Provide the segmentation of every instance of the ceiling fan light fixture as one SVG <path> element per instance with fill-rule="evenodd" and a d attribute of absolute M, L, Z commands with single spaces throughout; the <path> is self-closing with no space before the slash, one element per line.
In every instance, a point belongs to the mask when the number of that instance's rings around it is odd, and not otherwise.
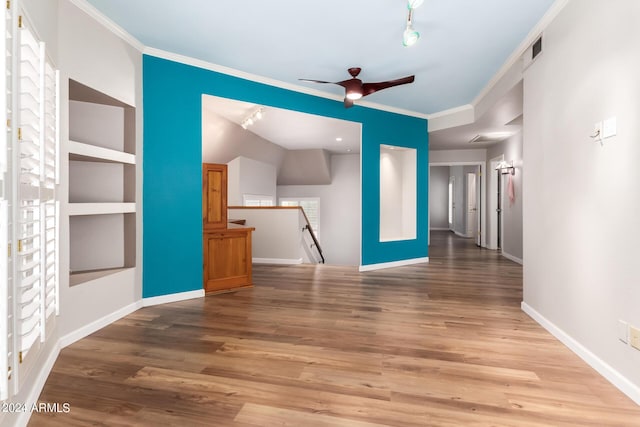
<path fill-rule="evenodd" d="M 351 91 L 346 93 L 346 98 L 350 99 L 351 100 L 357 100 L 361 98 L 362 98 L 362 93 L 357 91 Z"/>
<path fill-rule="evenodd" d="M 423 4 L 424 0 L 408 0 L 408 8 L 411 9 L 415 9 L 419 7 Z"/>
<path fill-rule="evenodd" d="M 409 22 L 403 34 L 403 44 L 405 47 L 409 47 L 415 44 L 418 40 L 420 36 L 419 32 L 415 31 Z"/>

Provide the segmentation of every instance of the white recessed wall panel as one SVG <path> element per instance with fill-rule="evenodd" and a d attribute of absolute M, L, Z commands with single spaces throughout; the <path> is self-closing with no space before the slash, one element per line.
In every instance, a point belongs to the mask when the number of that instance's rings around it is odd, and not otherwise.
<path fill-rule="evenodd" d="M 120 202 L 124 201 L 124 175 L 123 171 L 124 165 L 115 163 L 107 163 L 76 161 L 69 161 L 69 203 L 83 203 Z"/>
<path fill-rule="evenodd" d="M 124 151 L 124 108 L 115 106 L 70 100 L 69 103 L 69 139 L 80 142 L 119 151 Z"/>
<path fill-rule="evenodd" d="M 121 213 L 112 215 L 101 215 L 75 216 L 70 218 L 70 236 L 72 243 L 70 257 L 70 271 L 73 272 L 124 267 L 124 217 Z"/>
<path fill-rule="evenodd" d="M 380 241 L 391 241 L 416 239 L 416 217 L 417 219 L 416 199 L 417 161 L 416 150 L 401 147 L 381 146 L 380 157 Z"/>

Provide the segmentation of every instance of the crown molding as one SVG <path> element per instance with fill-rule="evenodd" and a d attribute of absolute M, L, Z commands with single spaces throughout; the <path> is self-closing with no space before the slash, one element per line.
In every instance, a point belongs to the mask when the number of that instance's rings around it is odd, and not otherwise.
<path fill-rule="evenodd" d="M 556 0 L 545 14 L 508 58 L 499 70 L 488 83 L 474 99 L 471 103 L 475 108 L 482 100 L 520 59 L 529 46 L 534 42 L 557 16 L 568 3 L 570 0 Z"/>
<path fill-rule="evenodd" d="M 330 93 L 262 76 L 220 65 L 203 60 L 167 51 L 146 46 L 142 52 L 147 55 L 156 57 L 216 72 L 267 85 L 318 97 L 343 102 L 344 97 Z M 366 102 L 358 102 L 355 106 L 360 106 L 424 119 L 428 119 L 429 115 L 417 112 L 389 106 L 365 101 Z"/>
<path fill-rule="evenodd" d="M 126 42 L 139 51 L 143 52 L 145 45 L 117 24 L 108 18 L 92 5 L 85 0 L 67 0 L 71 3 L 86 13 L 92 18 L 114 34 Z"/>

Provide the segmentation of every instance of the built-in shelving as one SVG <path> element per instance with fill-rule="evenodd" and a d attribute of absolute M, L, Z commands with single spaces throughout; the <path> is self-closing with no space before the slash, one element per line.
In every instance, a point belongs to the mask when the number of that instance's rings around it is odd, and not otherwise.
<path fill-rule="evenodd" d="M 136 267 L 136 201 L 135 108 L 75 81 L 69 80 L 69 195 L 68 206 L 70 241 L 70 286 L 79 285 Z"/>

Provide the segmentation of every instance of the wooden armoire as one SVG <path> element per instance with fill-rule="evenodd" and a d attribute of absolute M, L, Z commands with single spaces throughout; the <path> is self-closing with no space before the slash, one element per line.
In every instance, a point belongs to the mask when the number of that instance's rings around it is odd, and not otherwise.
<path fill-rule="evenodd" d="M 204 288 L 206 293 L 228 291 L 252 286 L 252 260 L 251 233 L 255 228 L 241 226 L 227 223 L 227 165 L 221 164 L 205 164 L 203 166 L 203 238 L 204 268 Z"/>

